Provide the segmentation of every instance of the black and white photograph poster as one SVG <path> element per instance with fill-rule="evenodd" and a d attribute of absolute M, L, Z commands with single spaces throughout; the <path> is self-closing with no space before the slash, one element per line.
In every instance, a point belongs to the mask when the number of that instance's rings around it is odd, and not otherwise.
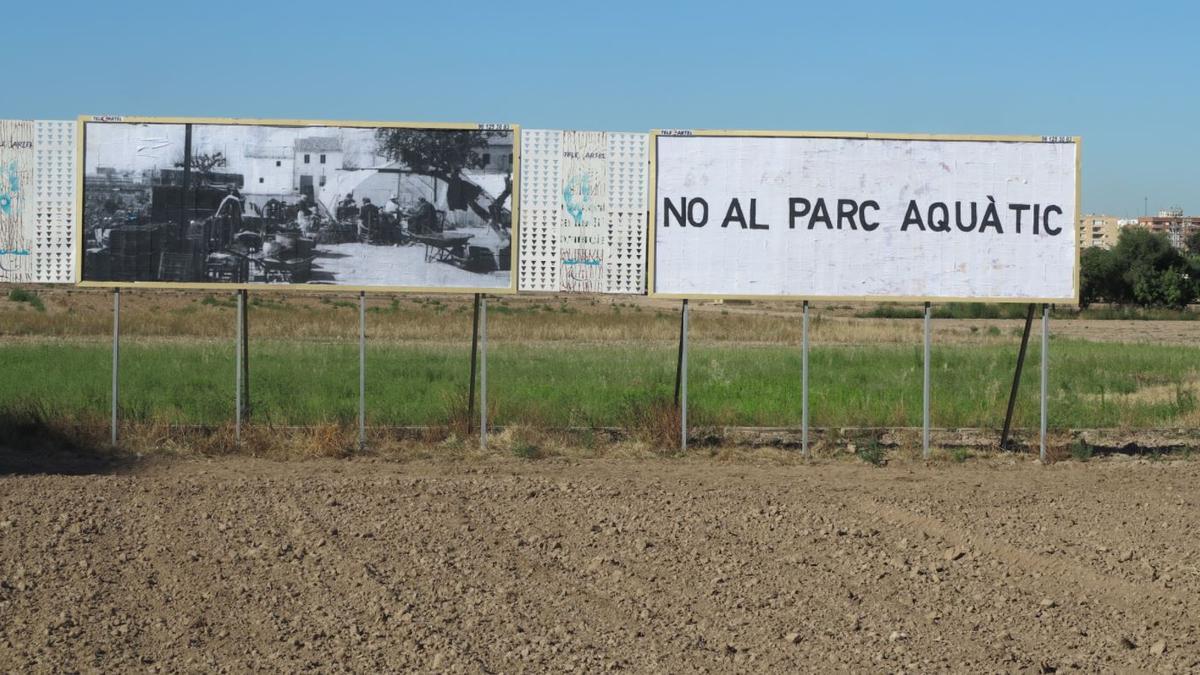
<path fill-rule="evenodd" d="M 83 121 L 82 278 L 85 283 L 157 285 L 200 284 L 272 284 L 425 290 L 500 291 L 512 289 L 516 130 L 506 127 L 277 122 L 135 118 L 88 118 Z"/>

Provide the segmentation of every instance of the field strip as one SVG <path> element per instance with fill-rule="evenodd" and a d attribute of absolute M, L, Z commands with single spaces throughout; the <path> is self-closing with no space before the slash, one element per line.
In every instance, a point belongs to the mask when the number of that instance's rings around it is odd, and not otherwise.
<path fill-rule="evenodd" d="M 1071 578 L 1081 580 L 1087 593 L 1101 596 L 1108 602 L 1138 611 L 1147 617 L 1161 615 L 1165 608 L 1162 601 L 1169 600 L 1184 608 L 1179 619 L 1191 618 L 1198 599 L 1189 595 L 1183 595 L 1159 588 L 1149 589 L 1130 582 L 1122 578 L 1100 573 L 1088 566 L 1063 560 L 1048 559 L 1021 548 L 996 542 L 982 533 L 964 534 L 940 521 L 873 498 L 869 506 L 855 507 L 864 513 L 874 513 L 891 525 L 912 528 L 939 539 L 953 547 L 974 548 L 1003 562 L 1028 571 L 1036 571 L 1042 575 L 1036 583 L 1045 586 L 1051 583 L 1047 580 Z M 1194 619 L 1187 623 L 1188 631 L 1195 631 L 1198 625 Z M 1060 586 L 1046 589 L 1059 594 L 1065 589 Z M 1031 583 L 1032 575 L 1026 575 L 1025 583 Z"/>

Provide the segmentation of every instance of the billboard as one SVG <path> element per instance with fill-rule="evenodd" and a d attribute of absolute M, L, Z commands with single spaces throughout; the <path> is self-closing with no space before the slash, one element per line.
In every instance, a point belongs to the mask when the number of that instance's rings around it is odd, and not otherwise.
<path fill-rule="evenodd" d="M 75 123 L 66 121 L 0 120 L 0 283 L 70 283 L 74 281 L 75 227 L 76 200 L 75 185 Z"/>
<path fill-rule="evenodd" d="M 640 293 L 644 292 L 647 208 L 648 134 L 587 131 L 529 130 L 522 131 L 521 207 L 522 221 L 519 243 L 519 290 L 527 291 L 606 293 Z"/>
<path fill-rule="evenodd" d="M 474 125 L 167 118 L 93 117 L 80 119 L 82 139 L 80 213 L 81 285 L 201 287 L 301 287 L 306 289 L 483 292 L 515 291 L 513 236 L 518 221 L 514 193 L 519 162 L 518 130 L 508 125 Z"/>
<path fill-rule="evenodd" d="M 1080 154 L 1078 137 L 997 137 L 672 131 L 652 134 L 652 293 L 676 297 L 791 297 L 807 299 L 971 300 L 1004 302 L 1075 302 L 1079 295 L 1076 233 Z"/>

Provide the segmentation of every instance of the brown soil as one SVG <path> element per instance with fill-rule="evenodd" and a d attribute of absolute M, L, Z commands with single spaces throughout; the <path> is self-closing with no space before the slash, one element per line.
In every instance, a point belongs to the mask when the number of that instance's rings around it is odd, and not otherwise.
<path fill-rule="evenodd" d="M 326 460 L 286 463 L 230 457 L 216 460 L 167 460 L 130 466 L 95 463 L 54 466 L 90 475 L 0 475 L 0 669 L 13 671 L 436 670 L 475 672 L 626 669 L 639 672 L 888 670 L 931 671 L 1193 670 L 1200 667 L 1200 546 L 1191 525 L 1200 517 L 1197 463 L 1121 459 L 1040 466 L 1025 459 L 1003 458 L 931 466 L 899 461 L 880 469 L 846 461 L 790 466 L 699 460 L 482 460 L 401 463 Z"/>

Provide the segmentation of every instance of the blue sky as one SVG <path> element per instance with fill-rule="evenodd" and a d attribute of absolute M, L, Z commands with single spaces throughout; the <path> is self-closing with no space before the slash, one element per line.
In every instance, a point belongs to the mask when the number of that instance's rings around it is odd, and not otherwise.
<path fill-rule="evenodd" d="M 1200 215 L 1200 11 L 1194 3 L 1010 2 L 799 3 L 530 2 L 168 2 L 94 3 L 72 7 L 50 2 L 14 2 L 5 7 L 0 55 L 7 93 L 1 100 L 0 118 L 74 118 L 78 113 L 432 121 L 510 122 L 529 127 L 630 130 L 657 128 L 716 128 L 1083 135 L 1083 210 L 1139 216 L 1148 197 L 1150 211 L 1176 205 Z"/>

